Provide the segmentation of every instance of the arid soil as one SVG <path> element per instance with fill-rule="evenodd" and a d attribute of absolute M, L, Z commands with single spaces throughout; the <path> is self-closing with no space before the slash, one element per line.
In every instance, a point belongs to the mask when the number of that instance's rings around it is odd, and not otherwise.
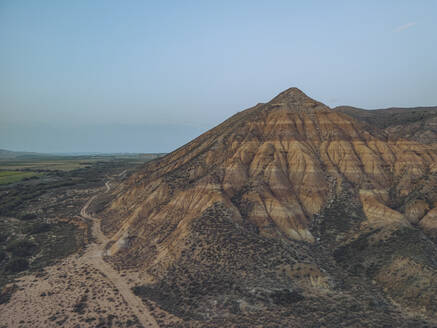
<path fill-rule="evenodd" d="M 81 210 L 81 215 L 85 218 L 89 219 L 93 221 L 93 228 L 92 226 L 93 236 L 96 238 L 97 242 L 88 246 L 84 254 L 81 258 L 82 261 L 95 268 L 102 273 L 104 273 L 108 279 L 120 293 L 124 300 L 127 304 L 131 312 L 135 314 L 139 322 L 145 327 L 157 327 L 155 320 L 147 308 L 142 302 L 140 298 L 133 294 L 131 289 L 123 277 L 106 262 L 104 260 L 104 256 L 106 253 L 105 247 L 108 241 L 109 241 L 102 232 L 100 228 L 100 221 L 87 213 L 87 209 L 96 196 L 94 196 L 89 201 Z M 108 191 L 110 190 L 110 186 L 107 181 L 106 186 Z"/>
<path fill-rule="evenodd" d="M 9 303 L 0 306 L 0 323 L 7 327 L 110 327 L 127 327 L 131 326 L 144 327 L 158 327 L 157 323 L 139 297 L 134 295 L 128 282 L 128 278 L 126 273 L 122 275 L 104 260 L 105 246 L 108 240 L 100 230 L 100 220 L 88 214 L 87 209 L 97 195 L 90 198 L 81 210 L 81 216 L 92 221 L 92 232 L 95 242 L 88 244 L 83 252 L 71 256 L 52 266 L 48 267 L 38 275 L 24 276 L 17 281 L 18 290 L 13 295 Z M 105 182 L 106 192 L 110 190 L 110 181 Z"/>

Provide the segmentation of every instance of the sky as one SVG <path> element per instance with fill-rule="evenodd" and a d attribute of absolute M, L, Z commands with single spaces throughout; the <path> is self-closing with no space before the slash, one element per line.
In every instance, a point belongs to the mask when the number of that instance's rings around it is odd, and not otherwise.
<path fill-rule="evenodd" d="M 288 87 L 298 87 L 308 95 L 330 106 L 347 105 L 370 109 L 392 107 L 437 106 L 437 0 L 297 1 L 208 1 L 166 1 L 56 0 L 34 1 L 0 0 L 0 148 L 13 150 L 47 152 L 169 152 L 218 124 L 237 112 L 261 102 L 266 102 Z"/>

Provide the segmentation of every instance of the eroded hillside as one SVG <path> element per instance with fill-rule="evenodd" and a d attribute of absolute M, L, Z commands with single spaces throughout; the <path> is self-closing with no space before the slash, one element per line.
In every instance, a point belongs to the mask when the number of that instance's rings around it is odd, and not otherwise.
<path fill-rule="evenodd" d="M 112 240 L 109 250 L 114 263 L 122 267 L 133 267 L 154 277 L 136 288 L 136 292 L 174 316 L 198 325 L 263 324 L 269 322 L 284 326 L 305 327 L 318 324 L 334 327 L 368 325 L 420 326 L 435 320 L 437 279 L 437 154 L 434 140 L 422 142 L 416 138 L 391 138 L 390 132 L 357 120 L 350 115 L 335 111 L 308 97 L 296 88 L 290 88 L 268 102 L 243 111 L 170 154 L 146 165 L 117 188 L 98 214 L 104 218 L 103 230 Z"/>

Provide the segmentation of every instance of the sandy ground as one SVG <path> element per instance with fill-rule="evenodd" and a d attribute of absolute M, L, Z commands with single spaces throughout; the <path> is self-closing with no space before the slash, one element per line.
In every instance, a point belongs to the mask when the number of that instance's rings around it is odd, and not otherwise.
<path fill-rule="evenodd" d="M 138 277 L 127 272 L 119 273 L 103 259 L 105 245 L 108 241 L 100 228 L 100 221 L 87 213 L 87 209 L 96 196 L 92 196 L 81 210 L 81 215 L 85 218 L 92 220 L 93 224 L 92 229 L 96 242 L 88 245 L 83 253 L 70 256 L 57 264 L 46 268 L 42 274 L 25 276 L 17 281 L 18 289 L 7 304 L 0 305 L 0 327 L 154 327 L 158 327 L 156 321 L 145 304 L 131 290 Z M 110 191 L 110 183 L 106 182 L 106 192 Z"/>

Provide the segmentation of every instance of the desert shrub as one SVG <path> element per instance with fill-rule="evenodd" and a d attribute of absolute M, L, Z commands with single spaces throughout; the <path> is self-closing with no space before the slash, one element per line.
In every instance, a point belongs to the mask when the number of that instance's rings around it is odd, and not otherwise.
<path fill-rule="evenodd" d="M 7 254 L 3 251 L 0 251 L 0 263 L 7 258 Z"/>
<path fill-rule="evenodd" d="M 5 242 L 8 238 L 7 234 L 3 233 L 0 233 L 0 243 L 1 243 Z"/>
<path fill-rule="evenodd" d="M 274 303 L 278 305 L 283 305 L 283 306 L 298 302 L 304 299 L 304 297 L 299 293 L 295 291 L 290 291 L 286 289 L 282 290 L 280 290 L 276 291 L 271 294 L 271 297 Z"/>
<path fill-rule="evenodd" d="M 0 304 L 3 304 L 8 303 L 13 293 L 18 289 L 17 285 L 13 284 L 13 285 L 6 286 L 2 288 L 0 288 Z M 7 327 L 5 326 L 0 326 L 1 327 Z"/>
<path fill-rule="evenodd" d="M 47 223 L 36 223 L 23 229 L 23 232 L 31 234 L 34 234 L 46 232 L 50 230 L 51 229 L 51 225 Z"/>
<path fill-rule="evenodd" d="M 18 258 L 20 257 L 12 259 L 5 267 L 5 270 L 10 273 L 17 273 L 25 270 L 28 269 L 29 265 L 28 261 L 24 258 Z"/>
<path fill-rule="evenodd" d="M 14 256 L 21 257 L 31 256 L 37 252 L 37 245 L 30 241 L 26 240 L 15 240 L 8 244 L 6 250 L 12 253 Z"/>
<path fill-rule="evenodd" d="M 21 220 L 26 221 L 33 220 L 37 218 L 37 215 L 33 213 L 26 213 L 20 216 L 20 218 Z"/>
<path fill-rule="evenodd" d="M 87 307 L 87 299 L 88 299 L 87 295 L 83 295 L 79 301 L 73 306 L 73 310 L 72 311 L 79 314 L 84 314 Z"/>

